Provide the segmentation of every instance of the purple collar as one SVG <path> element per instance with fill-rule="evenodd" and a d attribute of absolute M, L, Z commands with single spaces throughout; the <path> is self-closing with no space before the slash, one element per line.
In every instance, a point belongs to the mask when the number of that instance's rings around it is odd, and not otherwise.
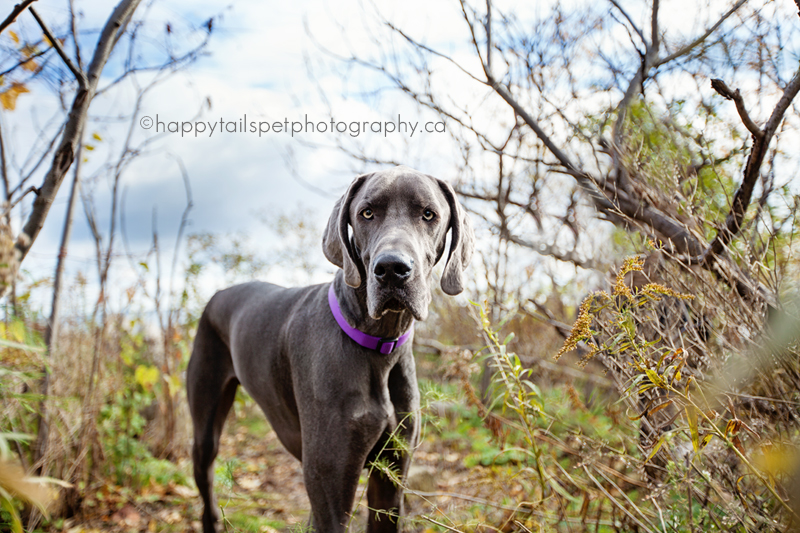
<path fill-rule="evenodd" d="M 331 283 L 328 293 L 328 300 L 329 306 L 335 319 L 342 331 L 358 344 L 366 348 L 377 351 L 384 355 L 392 353 L 394 349 L 403 345 L 411 336 L 413 332 L 413 323 L 407 332 L 397 338 L 382 338 L 369 335 L 349 325 L 342 314 L 338 301 L 335 294 L 333 283 Z"/>

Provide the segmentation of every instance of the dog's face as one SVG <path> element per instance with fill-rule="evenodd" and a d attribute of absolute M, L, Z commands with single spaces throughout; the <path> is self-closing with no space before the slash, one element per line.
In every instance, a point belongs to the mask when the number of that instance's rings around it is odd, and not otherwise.
<path fill-rule="evenodd" d="M 333 210 L 323 237 L 323 251 L 332 263 L 344 269 L 346 283 L 353 288 L 366 283 L 368 314 L 376 320 L 387 313 L 408 310 L 417 320 L 425 320 L 431 296 L 429 281 L 433 267 L 443 255 L 447 232 L 452 231 L 451 244 L 441 282 L 444 292 L 451 295 L 459 294 L 464 288 L 464 269 L 472 255 L 474 238 L 471 226 L 451 187 L 442 181 L 403 166 L 357 177 Z"/>

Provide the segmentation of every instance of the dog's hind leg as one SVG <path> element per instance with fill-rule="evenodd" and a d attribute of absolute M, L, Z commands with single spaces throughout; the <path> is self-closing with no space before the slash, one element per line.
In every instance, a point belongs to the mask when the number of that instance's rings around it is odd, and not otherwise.
<path fill-rule="evenodd" d="M 204 504 L 202 520 L 204 533 L 211 533 L 219 531 L 219 514 L 213 493 L 213 462 L 218 452 L 220 436 L 228 413 L 233 403 L 239 382 L 235 376 L 229 349 L 216 333 L 204 313 L 200 320 L 192 354 L 187 370 L 187 395 L 194 428 L 194 440 L 192 452 L 195 480 Z"/>

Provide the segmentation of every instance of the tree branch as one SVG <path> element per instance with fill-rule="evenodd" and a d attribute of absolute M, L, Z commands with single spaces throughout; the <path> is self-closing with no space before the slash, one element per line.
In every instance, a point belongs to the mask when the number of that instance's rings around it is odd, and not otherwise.
<path fill-rule="evenodd" d="M 34 8 L 30 6 L 29 11 L 34 17 L 52 46 L 75 77 L 80 87 L 85 88 L 87 82 L 85 73 L 76 66 L 65 52 L 59 41 L 52 33 L 48 27 L 38 14 Z"/>
<path fill-rule="evenodd" d="M 65 175 L 73 162 L 81 131 L 87 120 L 88 110 L 104 67 L 107 62 L 113 48 L 119 28 L 124 27 L 133 15 L 141 0 L 121 0 L 107 21 L 99 37 L 97 46 L 87 72 L 86 84 L 78 88 L 66 122 L 60 143 L 53 157 L 53 162 L 44 179 L 38 195 L 33 204 L 31 212 L 22 230 L 24 238 L 18 239 L 17 248 L 21 256 L 20 261 L 26 256 L 43 226 L 47 215 Z"/>
<path fill-rule="evenodd" d="M 36 0 L 24 0 L 24 1 L 14 6 L 13 10 L 8 16 L 0 25 L 0 33 L 16 19 L 19 14 L 23 11 Z"/>
<path fill-rule="evenodd" d="M 11 193 L 8 175 L 8 168 L 5 150 L 4 138 L 2 129 L 0 127 L 0 177 L 2 181 L 4 189 L 4 201 L 7 206 L 11 199 Z"/>
<path fill-rule="evenodd" d="M 670 55 L 656 61 L 654 66 L 657 67 L 670 62 L 690 52 L 696 47 L 701 44 L 729 18 L 733 14 L 743 5 L 748 1 L 746 0 L 739 0 L 729 11 L 724 14 L 715 24 L 710 27 L 701 35 L 691 42 Z"/>
<path fill-rule="evenodd" d="M 719 231 L 711 243 L 702 254 L 684 259 L 688 264 L 698 264 L 706 266 L 721 253 L 739 231 L 760 173 L 760 169 L 767 151 L 768 146 L 785 113 L 800 90 L 800 68 L 787 85 L 782 96 L 776 105 L 760 136 L 754 135 L 754 143 L 746 164 L 742 183 L 734 195 L 730 211 L 723 226 Z"/>
<path fill-rule="evenodd" d="M 529 242 L 517 236 L 506 230 L 501 237 L 521 247 L 530 249 L 541 255 L 552 257 L 560 261 L 573 264 L 578 267 L 589 270 L 604 272 L 604 266 L 591 258 L 585 258 L 574 251 L 562 251 L 558 246 L 550 244 Z"/>
<path fill-rule="evenodd" d="M 648 42 L 644 35 L 642 31 L 634 22 L 629 15 L 616 0 L 609 0 L 612 5 L 615 6 L 628 22 L 636 33 L 637 33 L 645 47 L 648 47 Z"/>
<path fill-rule="evenodd" d="M 742 97 L 739 90 L 732 91 L 721 79 L 711 79 L 711 87 L 720 95 L 729 100 L 733 100 L 744 125 L 751 133 L 755 138 L 760 139 L 765 134 L 751 119 L 747 111 Z"/>

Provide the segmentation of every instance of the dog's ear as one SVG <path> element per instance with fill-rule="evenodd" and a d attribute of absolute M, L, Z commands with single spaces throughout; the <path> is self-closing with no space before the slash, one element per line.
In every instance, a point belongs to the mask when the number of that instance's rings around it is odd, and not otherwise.
<path fill-rule="evenodd" d="M 471 223 L 465 211 L 457 199 L 453 188 L 444 181 L 436 179 L 445 197 L 450 208 L 450 215 L 449 228 L 452 232 L 450 249 L 441 279 L 441 286 L 444 292 L 449 295 L 456 295 L 464 291 L 464 271 L 471 259 L 474 248 L 474 234 Z"/>
<path fill-rule="evenodd" d="M 346 196 L 342 196 L 336 202 L 325 229 L 323 233 L 322 243 L 323 247 L 323 253 L 328 260 L 339 268 L 343 268 L 342 246 L 339 240 L 339 233 L 338 228 L 341 208 Z"/>
<path fill-rule="evenodd" d="M 351 184 L 346 193 L 336 202 L 323 235 L 323 253 L 330 262 L 344 270 L 345 281 L 347 285 L 356 288 L 360 286 L 364 277 L 362 273 L 363 267 L 356 255 L 348 235 L 348 227 L 350 223 L 350 207 L 354 196 L 369 176 L 369 173 L 357 177 Z"/>

